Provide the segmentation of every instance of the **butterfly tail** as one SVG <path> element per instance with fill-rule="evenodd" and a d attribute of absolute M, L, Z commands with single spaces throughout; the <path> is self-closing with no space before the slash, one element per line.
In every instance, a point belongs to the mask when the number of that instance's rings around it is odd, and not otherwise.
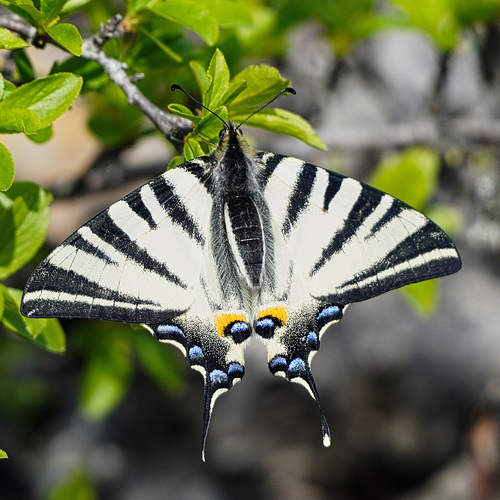
<path fill-rule="evenodd" d="M 319 396 L 313 376 L 309 365 L 308 356 L 305 351 L 302 355 L 295 353 L 291 356 L 278 355 L 271 359 L 269 363 L 269 369 L 274 375 L 283 376 L 289 381 L 298 383 L 304 386 L 314 399 L 319 409 L 321 421 L 323 437 L 323 443 L 326 448 L 331 445 L 331 434 L 330 429 L 320 403 Z"/>
<path fill-rule="evenodd" d="M 204 390 L 203 411 L 203 423 L 202 446 L 202 459 L 205 463 L 205 457 L 206 441 L 212 413 L 215 401 L 220 394 L 230 389 L 232 384 L 227 373 L 216 368 L 206 375 Z"/>
<path fill-rule="evenodd" d="M 312 396 L 316 402 L 320 413 L 321 424 L 322 428 L 323 440 L 323 444 L 325 447 L 329 447 L 331 443 L 331 434 L 329 426 L 326 418 L 322 409 L 321 404 L 319 399 L 319 395 L 309 366 L 307 366 L 307 371 L 305 375 L 302 379 L 307 383 L 307 387 Z"/>

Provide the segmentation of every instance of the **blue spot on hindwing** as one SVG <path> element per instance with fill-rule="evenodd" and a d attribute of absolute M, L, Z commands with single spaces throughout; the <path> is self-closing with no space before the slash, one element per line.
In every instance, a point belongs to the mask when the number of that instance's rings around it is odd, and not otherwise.
<path fill-rule="evenodd" d="M 232 323 L 226 327 L 226 335 L 231 336 L 236 343 L 241 343 L 249 337 L 251 333 L 249 325 L 245 322 L 238 321 Z"/>
<path fill-rule="evenodd" d="M 292 360 L 288 366 L 288 372 L 290 377 L 300 376 L 306 373 L 306 365 L 303 359 L 299 358 L 296 358 Z"/>
<path fill-rule="evenodd" d="M 263 318 L 257 321 L 256 325 L 260 327 L 261 328 L 270 328 L 274 327 L 274 321 L 272 318 L 268 317 L 267 318 Z"/>
<path fill-rule="evenodd" d="M 215 369 L 210 372 L 209 378 L 211 383 L 217 386 L 227 385 L 228 381 L 228 375 L 223 371 L 219 369 Z"/>
<path fill-rule="evenodd" d="M 155 337 L 159 340 L 174 340 L 181 341 L 185 340 L 185 335 L 181 328 L 176 325 L 170 324 L 160 324 L 156 326 L 155 333 Z"/>
<path fill-rule="evenodd" d="M 190 363 L 194 364 L 198 364 L 202 362 L 204 359 L 204 355 L 202 350 L 201 347 L 195 345 L 195 346 L 191 347 L 188 352 L 188 356 Z"/>
<path fill-rule="evenodd" d="M 276 325 L 274 318 L 270 317 L 264 317 L 256 321 L 256 333 L 260 336 L 265 339 L 269 339 L 273 336 Z"/>
<path fill-rule="evenodd" d="M 244 368 L 240 363 L 236 362 L 231 362 L 228 367 L 227 372 L 232 382 L 235 378 L 237 378 L 241 379 L 243 377 L 244 373 Z"/>
<path fill-rule="evenodd" d="M 317 317 L 318 329 L 319 330 L 329 323 L 333 321 L 339 321 L 342 317 L 342 310 L 340 306 L 334 305 L 329 305 L 321 310 Z"/>
<path fill-rule="evenodd" d="M 286 371 L 287 365 L 287 361 L 285 357 L 281 356 L 275 356 L 269 363 L 269 367 L 270 371 L 274 374 L 280 371 Z"/>
<path fill-rule="evenodd" d="M 319 338 L 317 334 L 313 331 L 312 331 L 307 334 L 306 341 L 306 343 L 307 347 L 311 350 L 318 350 L 319 348 Z"/>

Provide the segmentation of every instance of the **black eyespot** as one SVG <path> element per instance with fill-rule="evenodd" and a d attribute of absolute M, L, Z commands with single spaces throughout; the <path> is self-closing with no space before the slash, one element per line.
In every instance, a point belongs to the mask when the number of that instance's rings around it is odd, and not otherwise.
<path fill-rule="evenodd" d="M 237 128 L 236 130 L 239 135 L 242 136 L 243 136 L 243 131 L 241 129 Z"/>

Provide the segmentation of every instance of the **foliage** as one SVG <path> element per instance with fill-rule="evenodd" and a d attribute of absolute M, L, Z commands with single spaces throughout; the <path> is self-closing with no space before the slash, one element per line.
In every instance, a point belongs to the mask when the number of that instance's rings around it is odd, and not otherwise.
<path fill-rule="evenodd" d="M 55 485 L 47 497 L 47 500 L 65 500 L 69 499 L 76 500 L 96 500 L 98 498 L 88 473 L 82 470 L 76 470 L 69 475 L 69 477 L 64 478 L 61 482 Z"/>

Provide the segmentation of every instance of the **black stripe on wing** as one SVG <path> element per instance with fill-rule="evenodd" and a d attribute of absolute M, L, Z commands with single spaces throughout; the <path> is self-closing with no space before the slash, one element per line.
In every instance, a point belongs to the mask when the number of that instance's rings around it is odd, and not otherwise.
<path fill-rule="evenodd" d="M 355 278 L 342 284 L 341 287 L 350 286 L 375 276 L 399 265 L 421 256 L 425 259 L 426 255 L 437 249 L 456 249 L 449 239 L 432 221 L 428 221 L 426 225 L 410 235 L 391 250 L 384 258 L 367 269 L 357 274 Z M 392 278 L 399 282 L 403 281 L 412 282 L 421 281 L 458 272 L 461 266 L 460 259 L 456 257 L 442 257 L 428 260 L 420 265 L 404 271 L 405 279 L 401 279 L 402 272 L 395 273 Z M 399 284 L 391 288 L 397 288 Z M 384 289 L 381 293 L 388 291 Z"/>
<path fill-rule="evenodd" d="M 161 175 L 149 184 L 159 203 L 173 223 L 177 224 L 182 227 L 185 232 L 203 246 L 206 241 L 201 230 L 176 192 L 175 186 L 170 183 Z"/>
<path fill-rule="evenodd" d="M 345 177 L 339 174 L 331 172 L 327 172 L 329 173 L 327 186 L 325 190 L 323 204 L 323 210 L 327 211 L 331 201 L 337 194 L 340 189 L 342 182 Z"/>
<path fill-rule="evenodd" d="M 286 156 L 276 153 L 272 153 L 260 151 L 255 154 L 255 159 L 263 168 L 259 169 L 258 173 L 259 177 L 259 183 L 262 190 L 264 190 L 268 180 L 272 175 L 277 167 Z"/>
<path fill-rule="evenodd" d="M 344 222 L 343 226 L 338 232 L 334 234 L 328 245 L 324 248 L 320 257 L 310 272 L 310 276 L 316 274 L 335 254 L 339 252 L 347 241 L 356 234 L 356 233 L 363 225 L 366 219 L 378 206 L 383 195 L 381 191 L 363 189 L 351 209 L 346 220 Z"/>
<path fill-rule="evenodd" d="M 31 317 L 63 317 L 70 318 L 77 317 L 89 319 L 93 318 L 140 323 L 146 321 L 164 320 L 166 311 L 158 310 L 158 305 L 152 301 L 142 299 L 138 302 L 138 298 L 103 286 L 86 278 L 72 270 L 66 270 L 47 262 L 42 265 L 37 274 L 32 275 L 25 288 L 25 293 L 41 291 L 43 296 L 39 299 L 31 299 L 22 302 L 21 309 L 22 313 Z M 72 295 L 69 308 L 67 300 L 47 300 L 47 294 L 51 292 Z M 170 317 L 179 314 L 184 311 L 168 311 Z M 137 307 L 128 307 L 119 304 L 130 304 Z M 100 300 L 106 301 L 108 304 L 98 304 Z"/>
<path fill-rule="evenodd" d="M 150 229 L 156 228 L 156 223 L 149 209 L 146 205 L 142 199 L 141 194 L 141 190 L 137 189 L 125 197 L 124 200 L 135 214 L 142 218 L 145 222 L 146 221 Z"/>
<path fill-rule="evenodd" d="M 292 196 L 289 197 L 286 215 L 281 229 L 284 236 L 288 236 L 290 233 L 293 227 L 308 204 L 308 199 L 313 188 L 316 177 L 316 169 L 308 168 L 310 164 L 304 164 L 304 168 L 301 169 L 298 177 L 293 188 Z"/>
<path fill-rule="evenodd" d="M 66 241 L 61 244 L 61 246 L 65 246 L 69 245 L 76 249 L 103 260 L 112 265 L 114 264 L 113 262 L 107 254 L 96 246 L 77 234 L 73 234 Z"/>
<path fill-rule="evenodd" d="M 136 242 L 130 239 L 129 235 L 118 226 L 109 214 L 109 208 L 87 224 L 87 226 L 93 233 L 97 237 L 114 248 L 128 258 L 138 264 L 146 270 L 152 271 L 182 288 L 187 289 L 187 285 L 163 263 L 155 259 L 144 249 L 138 246 Z M 72 237 L 65 241 L 68 244 L 73 244 Z M 78 232 L 73 235 L 76 238 L 80 237 Z"/>

